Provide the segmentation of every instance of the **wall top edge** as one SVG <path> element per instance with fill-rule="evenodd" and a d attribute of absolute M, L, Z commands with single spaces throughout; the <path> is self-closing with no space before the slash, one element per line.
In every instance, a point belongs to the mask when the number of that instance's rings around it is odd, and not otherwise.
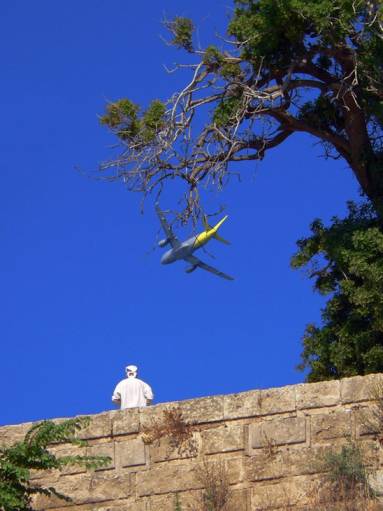
<path fill-rule="evenodd" d="M 112 419 L 119 419 L 123 415 L 129 416 L 134 415 L 146 416 L 146 420 L 157 417 L 162 411 L 176 407 L 180 407 L 185 414 L 186 419 L 193 420 L 198 423 L 215 422 L 246 417 L 246 407 L 252 406 L 251 416 L 270 415 L 308 408 L 318 408 L 372 400 L 370 387 L 378 382 L 383 382 L 383 373 L 375 373 L 364 376 L 356 376 L 335 380 L 329 380 L 320 382 L 291 384 L 275 387 L 254 389 L 227 394 L 223 394 L 193 398 L 176 401 L 158 403 L 146 408 L 121 410 L 107 410 L 94 414 L 85 413 L 77 416 L 90 416 L 92 420 L 108 416 Z M 33 424 L 43 421 L 41 420 L 8 425 L 0 425 L 0 441 L 11 430 L 20 430 L 27 431 Z M 259 401 L 263 401 L 267 397 L 268 405 L 263 413 L 255 413 L 254 408 Z M 285 403 L 286 410 L 276 408 L 272 406 L 274 400 L 276 405 L 282 399 Z M 49 420 L 61 421 L 68 418 L 53 418 Z"/>

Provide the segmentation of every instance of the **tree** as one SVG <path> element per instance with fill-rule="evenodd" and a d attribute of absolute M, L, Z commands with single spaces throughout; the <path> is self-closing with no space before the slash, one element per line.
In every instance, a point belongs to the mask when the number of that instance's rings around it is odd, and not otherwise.
<path fill-rule="evenodd" d="M 180 179 L 186 186 L 184 220 L 200 212 L 199 189 L 201 184 L 220 188 L 227 183 L 233 164 L 244 161 L 262 160 L 267 151 L 278 146 L 296 132 L 310 133 L 322 143 L 326 156 L 345 159 L 356 178 L 364 194 L 369 197 L 382 222 L 383 216 L 383 59 L 383 0 L 234 0 L 236 8 L 227 28 L 227 38 L 204 49 L 195 49 L 193 45 L 193 23 L 187 18 L 178 17 L 165 24 L 172 34 L 172 44 L 191 54 L 192 63 L 181 66 L 191 69 L 192 76 L 188 84 L 165 102 L 155 100 L 145 109 L 126 98 L 108 104 L 101 121 L 117 135 L 123 148 L 119 157 L 101 166 L 111 179 L 123 179 L 130 190 L 140 191 L 146 194 L 160 189 L 171 179 Z"/>
<path fill-rule="evenodd" d="M 76 437 L 76 432 L 90 423 L 89 418 L 81 418 L 71 419 L 58 423 L 50 421 L 45 421 L 36 424 L 29 430 L 24 439 L 8 447 L 0 448 L 0 511 L 32 511 L 32 496 L 40 494 L 51 496 L 56 496 L 70 502 L 70 497 L 60 494 L 52 487 L 46 487 L 30 482 L 31 470 L 39 471 L 53 469 L 61 469 L 68 465 L 80 465 L 90 469 L 108 464 L 110 460 L 106 457 L 82 456 L 66 456 L 58 457 L 48 449 L 52 443 L 68 443 L 83 446 L 87 444 Z"/>
<path fill-rule="evenodd" d="M 350 202 L 348 216 L 344 219 L 334 218 L 331 227 L 325 227 L 320 220 L 315 220 L 311 226 L 312 235 L 297 242 L 299 250 L 292 260 L 292 267 L 297 268 L 308 267 L 309 277 L 314 280 L 314 290 L 331 297 L 322 311 L 322 326 L 311 324 L 307 326 L 303 339 L 303 348 L 301 369 L 310 369 L 306 379 L 310 382 L 383 371 L 383 234 L 379 228 L 377 216 L 370 204 L 356 205 Z"/>

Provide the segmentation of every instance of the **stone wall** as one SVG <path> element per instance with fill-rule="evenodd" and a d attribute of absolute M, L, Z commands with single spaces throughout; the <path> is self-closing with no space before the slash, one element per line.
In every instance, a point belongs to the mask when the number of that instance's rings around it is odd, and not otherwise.
<path fill-rule="evenodd" d="M 205 467 L 212 462 L 227 472 L 232 496 L 233 508 L 237 511 L 260 511 L 305 504 L 315 481 L 319 478 L 317 461 L 326 449 L 335 449 L 351 439 L 361 443 L 378 485 L 383 476 L 382 449 L 374 431 L 366 427 L 364 418 L 374 405 L 371 399 L 371 389 L 382 376 L 372 375 L 313 384 L 304 384 L 161 404 L 144 409 L 108 412 L 92 416 L 92 423 L 80 436 L 88 441 L 87 453 L 110 456 L 113 462 L 107 467 L 91 472 L 76 468 L 67 469 L 62 473 L 54 471 L 40 479 L 43 484 L 53 486 L 59 491 L 72 497 L 74 502 L 68 503 L 54 499 L 38 498 L 37 508 L 42 510 L 69 511 L 174 511 L 177 492 L 183 511 L 194 508 L 203 487 L 196 474 L 196 467 Z M 144 443 L 143 428 L 151 426 L 153 420 L 162 420 L 164 410 L 181 408 L 185 421 L 193 425 L 191 448 L 178 448 L 169 436 L 150 444 Z M 0 428 L 0 443 L 8 443 L 23 437 L 30 424 Z M 79 448 L 61 444 L 53 449 L 60 454 L 75 454 Z"/>

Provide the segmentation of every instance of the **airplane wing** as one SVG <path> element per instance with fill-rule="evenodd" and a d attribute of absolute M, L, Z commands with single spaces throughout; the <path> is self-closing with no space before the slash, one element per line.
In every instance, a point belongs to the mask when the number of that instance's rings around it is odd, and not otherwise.
<path fill-rule="evenodd" d="M 171 227 L 167 221 L 165 216 L 163 212 L 160 208 L 158 203 L 156 203 L 155 208 L 163 229 L 166 235 L 166 237 L 169 242 L 173 248 L 177 248 L 180 244 L 179 240 L 177 238 L 174 234 Z"/>
<path fill-rule="evenodd" d="M 222 278 L 229 280 L 234 280 L 234 278 L 226 274 L 207 264 L 202 261 L 196 257 L 194 256 L 189 256 L 184 259 L 193 265 L 200 268 L 210 272 Z"/>

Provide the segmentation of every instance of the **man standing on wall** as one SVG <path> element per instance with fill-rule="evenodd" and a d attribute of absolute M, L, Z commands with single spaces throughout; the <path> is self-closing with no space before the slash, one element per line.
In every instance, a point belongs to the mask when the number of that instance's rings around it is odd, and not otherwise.
<path fill-rule="evenodd" d="M 151 404 L 154 396 L 151 387 L 143 381 L 137 378 L 138 368 L 134 365 L 130 365 L 126 367 L 126 372 L 127 378 L 126 378 L 118 383 L 115 389 L 112 397 L 112 401 L 123 409 L 137 407 L 144 407 Z"/>

